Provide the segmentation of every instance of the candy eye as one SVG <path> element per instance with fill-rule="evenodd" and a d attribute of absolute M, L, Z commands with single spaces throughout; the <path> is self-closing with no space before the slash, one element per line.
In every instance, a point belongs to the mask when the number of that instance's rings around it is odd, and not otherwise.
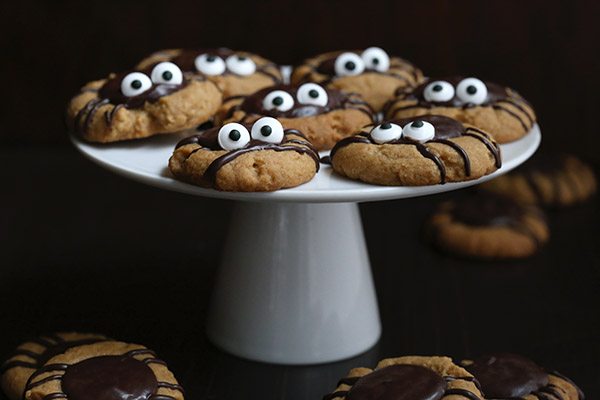
<path fill-rule="evenodd" d="M 161 62 L 154 67 L 151 73 L 151 80 L 156 84 L 170 84 L 177 85 L 183 83 L 183 76 L 182 72 L 178 66 L 173 63 L 169 62 Z"/>
<path fill-rule="evenodd" d="M 228 70 L 235 74 L 245 76 L 253 74 L 256 70 L 256 65 L 253 60 L 248 57 L 240 55 L 233 55 L 226 58 L 226 63 Z"/>
<path fill-rule="evenodd" d="M 224 73 L 226 68 L 225 61 L 220 57 L 216 55 L 210 54 L 203 54 L 195 58 L 194 64 L 197 70 L 202 73 L 206 75 L 220 75 Z"/>
<path fill-rule="evenodd" d="M 364 71 L 365 66 L 362 58 L 358 55 L 354 53 L 347 52 L 342 54 L 336 58 L 334 67 L 337 76 L 352 76 L 360 74 Z"/>
<path fill-rule="evenodd" d="M 376 143 L 381 144 L 395 140 L 399 139 L 403 133 L 403 129 L 399 125 L 387 122 L 385 122 L 377 126 L 371 131 L 370 136 Z"/>
<path fill-rule="evenodd" d="M 431 102 L 445 102 L 449 101 L 454 97 L 455 93 L 454 87 L 449 82 L 445 81 L 435 81 L 430 83 L 426 86 L 424 90 L 423 95 L 426 101 Z"/>
<path fill-rule="evenodd" d="M 480 80 L 476 78 L 464 78 L 457 86 L 456 91 L 457 95 L 460 99 L 466 103 L 471 103 L 477 105 L 484 103 L 487 98 L 488 91 L 486 85 Z"/>
<path fill-rule="evenodd" d="M 430 123 L 422 120 L 417 119 L 405 125 L 403 129 L 403 135 L 415 141 L 424 142 L 433 139 L 435 135 L 435 130 L 434 126 Z"/>
<path fill-rule="evenodd" d="M 379 72 L 386 72 L 389 68 L 390 60 L 388 55 L 383 49 L 376 47 L 371 47 L 363 51 L 361 57 L 367 69 L 375 70 Z"/>
<path fill-rule="evenodd" d="M 280 90 L 276 90 L 271 92 L 264 98 L 263 103 L 263 107 L 267 110 L 275 110 L 284 112 L 290 110 L 294 105 L 294 100 L 292 96 L 288 92 Z"/>
<path fill-rule="evenodd" d="M 272 143 L 279 143 L 283 140 L 284 134 L 284 130 L 282 125 L 277 119 L 270 117 L 263 117 L 256 121 L 253 125 L 251 129 L 251 137 L 256 140 Z"/>
<path fill-rule="evenodd" d="M 150 78 L 145 74 L 138 72 L 133 72 L 126 75 L 121 82 L 121 91 L 124 95 L 128 97 L 132 97 L 137 96 L 148 90 L 152 87 L 152 82 Z"/>
<path fill-rule="evenodd" d="M 313 83 L 308 83 L 301 85 L 298 89 L 296 97 L 297 97 L 299 103 L 304 104 L 309 104 L 324 107 L 328 104 L 328 97 L 327 93 L 324 88 L 317 84 Z"/>
<path fill-rule="evenodd" d="M 218 135 L 218 141 L 220 146 L 225 150 L 234 150 L 242 148 L 247 145 L 250 141 L 250 135 L 247 129 L 242 125 L 238 123 L 229 123 L 220 128 Z"/>

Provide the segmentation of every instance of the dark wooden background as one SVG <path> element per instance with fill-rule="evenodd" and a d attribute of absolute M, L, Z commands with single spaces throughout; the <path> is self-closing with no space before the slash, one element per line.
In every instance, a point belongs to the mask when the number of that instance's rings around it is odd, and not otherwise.
<path fill-rule="evenodd" d="M 290 368 L 251 363 L 225 355 L 208 344 L 203 335 L 204 315 L 232 204 L 160 191 L 118 178 L 84 160 L 70 147 L 62 122 L 63 106 L 82 83 L 130 66 L 152 50 L 177 46 L 225 46 L 256 51 L 282 63 L 296 63 L 305 57 L 324 50 L 378 45 L 418 63 L 428 74 L 468 73 L 512 85 L 536 106 L 544 135 L 542 152 L 571 151 L 599 165 L 600 63 L 600 6 L 594 1 L 319 1 L 210 2 L 206 1 L 22 1 L 3 4 L 0 11 L 1 77 L 2 81 L 0 154 L 2 190 L 0 200 L 0 357 L 6 356 L 19 341 L 34 333 L 64 329 L 93 330 L 153 347 L 169 362 L 193 399 L 318 399 L 352 366 L 374 364 L 379 358 L 407 354 L 446 354 L 459 358 L 496 350 L 521 352 L 576 379 L 592 399 L 600 397 L 600 312 L 600 217 L 597 201 L 550 215 L 552 241 L 537 258 L 517 263 L 480 263 L 463 261 L 434 252 L 420 237 L 420 226 L 439 200 L 460 194 L 361 205 L 384 324 L 384 336 L 376 348 L 360 358 L 325 366 Z M 398 243 L 406 250 L 398 254 Z"/>

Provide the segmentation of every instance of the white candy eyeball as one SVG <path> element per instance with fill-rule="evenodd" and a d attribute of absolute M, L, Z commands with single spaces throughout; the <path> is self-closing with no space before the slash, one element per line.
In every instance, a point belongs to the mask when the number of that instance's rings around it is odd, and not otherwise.
<path fill-rule="evenodd" d="M 182 72 L 179 67 L 175 64 L 170 62 L 161 62 L 154 67 L 151 73 L 151 80 L 156 84 L 170 84 L 177 85 L 183 83 L 183 76 Z"/>
<path fill-rule="evenodd" d="M 242 148 L 247 145 L 250 141 L 250 135 L 247 129 L 242 125 L 238 123 L 229 123 L 220 128 L 218 135 L 218 141 L 220 146 L 225 150 L 234 150 Z"/>
<path fill-rule="evenodd" d="M 272 143 L 281 143 L 284 137 L 284 130 L 282 125 L 277 119 L 270 117 L 263 117 L 256 121 L 253 125 L 251 129 L 251 137 L 256 140 Z"/>
<path fill-rule="evenodd" d="M 367 69 L 375 70 L 379 72 L 384 72 L 389 69 L 390 61 L 388 54 L 382 49 L 378 47 L 370 47 L 363 51 L 361 57 Z"/>
<path fill-rule="evenodd" d="M 404 136 L 416 141 L 423 142 L 433 139 L 435 135 L 435 130 L 434 126 L 430 123 L 422 120 L 417 119 L 407 124 L 403 127 L 403 134 Z"/>
<path fill-rule="evenodd" d="M 263 100 L 263 108 L 270 110 L 275 110 L 284 112 L 290 110 L 294 105 L 294 100 L 292 96 L 288 92 L 281 90 L 276 90 L 269 93 Z"/>
<path fill-rule="evenodd" d="M 365 65 L 363 60 L 358 54 L 347 52 L 343 53 L 336 58 L 334 66 L 335 72 L 337 76 L 352 76 L 361 74 L 365 70 Z"/>
<path fill-rule="evenodd" d="M 484 103 L 487 98 L 488 93 L 486 85 L 480 80 L 476 78 L 471 77 L 463 79 L 457 86 L 456 89 L 456 93 L 460 100 L 466 103 L 471 103 L 477 105 Z"/>
<path fill-rule="evenodd" d="M 124 96 L 128 97 L 132 97 L 137 96 L 148 90 L 152 87 L 152 82 L 150 78 L 146 74 L 139 72 L 133 72 L 128 74 L 122 79 L 121 84 L 121 91 Z"/>
<path fill-rule="evenodd" d="M 225 61 L 220 57 L 216 55 L 210 54 L 202 54 L 195 58 L 194 64 L 197 70 L 203 74 L 212 76 L 216 75 L 220 75 L 224 73 L 226 69 Z"/>
<path fill-rule="evenodd" d="M 230 55 L 226 60 L 227 69 L 233 73 L 239 75 L 245 76 L 250 75 L 255 73 L 256 69 L 256 65 L 253 60 L 246 56 L 240 55 Z"/>
<path fill-rule="evenodd" d="M 435 81 L 430 83 L 426 86 L 424 90 L 423 95 L 426 101 L 431 102 L 445 102 L 449 101 L 454 97 L 455 93 L 454 87 L 449 82 L 445 81 Z"/>
<path fill-rule="evenodd" d="M 403 129 L 399 125 L 387 122 L 385 122 L 380 125 L 376 126 L 370 133 L 371 138 L 377 143 L 381 144 L 395 140 L 399 139 L 403 133 Z"/>
<path fill-rule="evenodd" d="M 327 93 L 323 87 L 315 83 L 305 83 L 299 87 L 296 96 L 299 103 L 303 104 L 307 104 L 325 107 L 328 102 L 328 97 Z"/>

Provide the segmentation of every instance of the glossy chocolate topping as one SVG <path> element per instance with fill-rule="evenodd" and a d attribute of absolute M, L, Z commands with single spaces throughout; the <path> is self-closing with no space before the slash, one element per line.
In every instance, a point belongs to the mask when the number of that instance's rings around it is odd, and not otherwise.
<path fill-rule="evenodd" d="M 446 383 L 442 377 L 430 369 L 421 366 L 413 365 L 392 365 L 375 371 L 360 378 L 352 387 L 349 391 L 346 397 L 347 400 L 437 400 L 443 398 L 446 388 Z"/>
<path fill-rule="evenodd" d="M 465 128 L 463 124 L 459 121 L 445 116 L 437 115 L 421 115 L 423 116 L 392 120 L 388 121 L 403 127 L 414 121 L 419 120 L 428 122 L 434 126 L 435 130 L 435 137 L 430 141 L 435 141 L 441 139 L 448 139 L 458 137 L 464 134 Z M 403 140 L 409 140 L 408 138 Z"/>
<path fill-rule="evenodd" d="M 467 77 L 461 76 L 454 76 L 450 77 L 447 77 L 431 79 L 415 88 L 405 99 L 417 99 L 420 106 L 437 106 L 460 107 L 468 107 L 473 105 L 469 103 L 466 103 L 456 95 L 451 99 L 445 102 L 429 102 L 425 99 L 423 94 L 425 89 L 431 82 L 439 80 L 449 82 L 456 90 L 456 86 Z M 487 88 L 487 99 L 479 106 L 484 106 L 492 104 L 505 99 L 508 97 L 507 89 L 500 85 L 490 82 L 484 81 Z"/>
<path fill-rule="evenodd" d="M 537 392 L 548 384 L 548 375 L 543 369 L 527 358 L 513 354 L 494 354 L 484 356 L 476 359 L 472 365 L 466 366 L 467 370 L 474 375 L 481 385 L 486 398 L 503 399 L 521 398 L 529 394 Z"/>
<path fill-rule="evenodd" d="M 454 220 L 473 226 L 511 226 L 520 222 L 527 211 L 524 207 L 507 197 L 491 193 L 486 192 L 475 195 L 468 196 L 456 202 L 450 212 Z"/>

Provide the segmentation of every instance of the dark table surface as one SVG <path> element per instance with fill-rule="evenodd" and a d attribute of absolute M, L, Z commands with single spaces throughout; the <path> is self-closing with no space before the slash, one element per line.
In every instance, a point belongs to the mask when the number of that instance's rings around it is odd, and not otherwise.
<path fill-rule="evenodd" d="M 600 212 L 597 201 L 549 215 L 553 238 L 538 256 L 526 261 L 485 263 L 455 259 L 432 250 L 419 233 L 423 222 L 439 201 L 462 193 L 360 205 L 377 288 L 384 331 L 378 346 L 362 356 L 339 363 L 309 367 L 286 367 L 249 362 L 227 355 L 209 345 L 204 335 L 204 321 L 213 279 L 230 213 L 231 203 L 166 192 L 129 181 L 98 168 L 67 147 L 5 148 L 0 151 L 4 167 L 0 171 L 2 185 L 0 221 L 0 356 L 5 357 L 21 340 L 37 333 L 59 330 L 99 331 L 119 339 L 141 343 L 153 348 L 167 361 L 187 391 L 187 399 L 320 399 L 351 366 L 373 366 L 380 358 L 413 354 L 446 354 L 458 359 L 492 351 L 514 351 L 530 356 L 540 364 L 561 371 L 579 383 L 590 399 L 600 398 L 600 312 Z"/>

